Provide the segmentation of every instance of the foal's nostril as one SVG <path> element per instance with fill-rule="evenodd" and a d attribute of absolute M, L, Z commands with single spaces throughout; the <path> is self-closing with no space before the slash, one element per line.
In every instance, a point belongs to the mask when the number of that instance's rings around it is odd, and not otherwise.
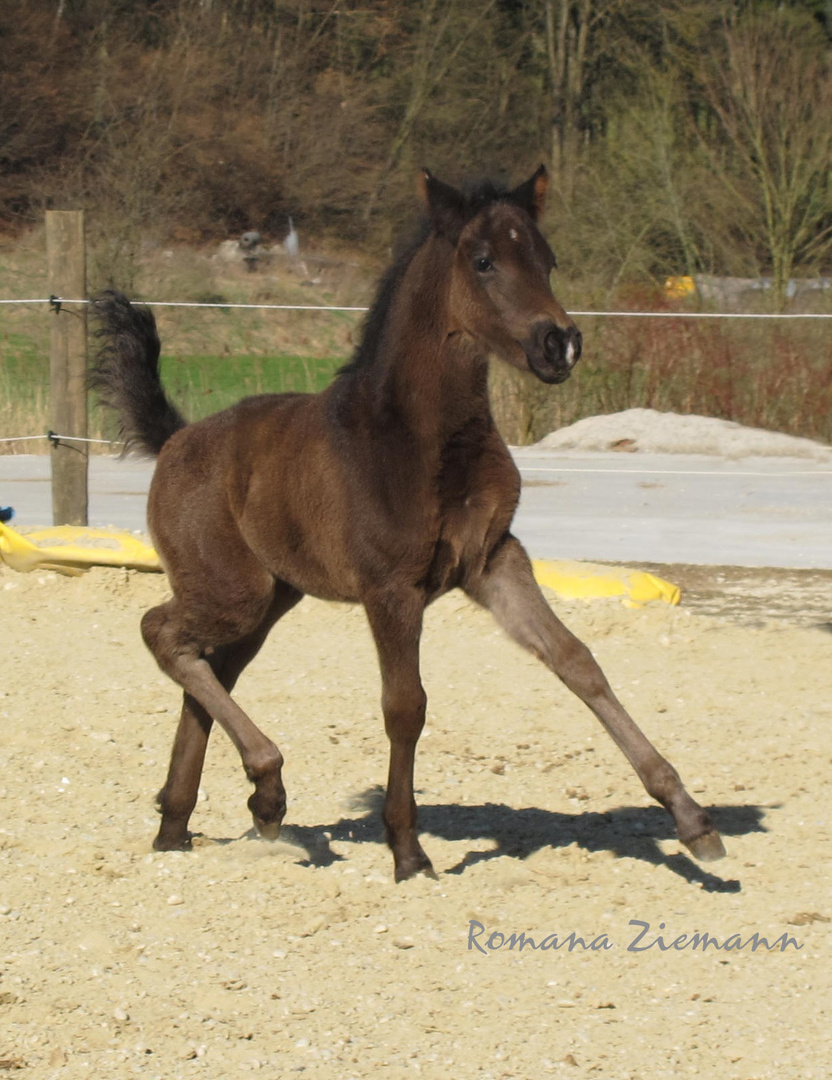
<path fill-rule="evenodd" d="M 544 338 L 544 352 L 548 359 L 555 359 L 562 355 L 564 347 L 563 332 L 556 328 L 547 332 Z"/>
<path fill-rule="evenodd" d="M 580 359 L 582 344 L 582 337 L 580 332 L 574 325 L 565 330 L 555 326 L 545 333 L 543 340 L 543 348 L 544 354 L 549 361 L 555 363 L 563 361 L 571 368 Z"/>

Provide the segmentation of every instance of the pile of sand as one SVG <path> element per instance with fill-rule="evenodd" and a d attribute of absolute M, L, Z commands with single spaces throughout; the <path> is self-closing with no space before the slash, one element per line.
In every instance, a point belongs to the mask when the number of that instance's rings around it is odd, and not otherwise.
<path fill-rule="evenodd" d="M 605 452 L 611 450 L 651 453 L 701 454 L 731 458 L 754 456 L 803 458 L 821 462 L 832 462 L 832 447 L 812 440 L 744 426 L 734 422 L 708 417 L 659 412 L 651 409 L 635 408 L 616 413 L 586 418 L 547 436 L 537 446 L 549 450 L 572 450 Z"/>

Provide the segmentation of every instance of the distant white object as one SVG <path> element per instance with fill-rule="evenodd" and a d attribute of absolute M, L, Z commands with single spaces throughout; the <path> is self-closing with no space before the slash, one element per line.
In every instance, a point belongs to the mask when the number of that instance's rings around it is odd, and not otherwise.
<path fill-rule="evenodd" d="M 260 233 L 256 231 L 247 231 L 239 238 L 239 246 L 244 251 L 251 251 L 259 245 L 262 238 Z"/>
<path fill-rule="evenodd" d="M 262 238 L 259 232 L 253 230 L 243 233 L 238 242 L 240 248 L 243 253 L 243 260 L 249 273 L 257 270 L 261 254 L 259 247 Z"/>
<path fill-rule="evenodd" d="M 284 252 L 293 260 L 298 258 L 299 254 L 299 237 L 294 227 L 291 216 L 288 217 L 289 227 L 289 231 L 283 243 Z"/>

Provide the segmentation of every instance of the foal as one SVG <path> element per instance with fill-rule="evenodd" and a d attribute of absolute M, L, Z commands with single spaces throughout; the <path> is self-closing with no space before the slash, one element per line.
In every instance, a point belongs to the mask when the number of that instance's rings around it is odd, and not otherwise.
<path fill-rule="evenodd" d="M 629 760 L 647 789 L 674 817 L 680 838 L 699 859 L 719 858 L 725 849 L 705 810 L 688 795 L 673 767 L 659 755 L 616 699 L 590 651 L 557 620 L 534 580 L 527 553 L 509 530 L 520 493 L 520 476 L 490 414 L 486 369 L 490 354 L 552 385 L 566 380 L 581 353 L 581 334 L 551 292 L 549 277 L 556 260 L 536 224 L 543 205 L 548 179 L 543 167 L 513 191 L 486 183 L 463 194 L 425 172 L 422 180 L 428 220 L 418 241 L 384 276 L 354 357 L 322 394 L 256 395 L 198 423 L 187 424 L 165 395 L 158 373 L 159 344 L 153 316 L 113 291 L 93 301 L 105 341 L 90 380 L 104 401 L 119 411 L 126 444 L 159 457 L 147 504 L 150 530 L 174 596 L 143 616 L 142 636 L 162 669 L 185 690 L 166 783 L 160 793 L 161 825 L 153 846 L 159 851 L 191 847 L 189 825 L 213 720 L 234 742 L 254 791 L 247 803 L 260 834 L 276 837 L 286 810 L 281 753 L 232 699 L 229 692 L 276 622 L 306 595 L 363 604 L 379 655 L 384 721 L 392 752 L 383 815 L 398 881 L 434 870 L 418 839 L 413 783 L 414 753 L 425 719 L 426 698 L 419 674 L 419 644 L 425 605 L 456 586 L 490 610 L 509 635 L 544 662 L 593 711 Z"/>

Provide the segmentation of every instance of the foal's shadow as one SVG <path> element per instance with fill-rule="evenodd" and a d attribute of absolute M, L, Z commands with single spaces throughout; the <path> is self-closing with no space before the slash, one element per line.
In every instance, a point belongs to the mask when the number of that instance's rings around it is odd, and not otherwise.
<path fill-rule="evenodd" d="M 422 804 L 419 808 L 419 831 L 451 841 L 489 841 L 496 845 L 488 851 L 470 851 L 445 873 L 459 875 L 476 863 L 502 857 L 522 859 L 545 847 L 556 848 L 576 843 L 587 852 L 610 851 L 618 857 L 636 858 L 653 865 L 663 865 L 686 880 L 712 892 L 738 892 L 741 888 L 740 880 L 723 878 L 699 865 L 683 853 L 665 855 L 657 841 L 676 838 L 673 821 L 662 807 L 620 807 L 605 813 L 564 814 L 533 807 L 517 809 L 498 802 L 467 806 L 452 804 Z M 384 791 L 376 786 L 362 793 L 354 803 L 361 816 L 342 818 L 332 825 L 310 826 L 285 825 L 280 837 L 306 850 L 306 863 L 322 868 L 343 858 L 332 851 L 330 841 L 384 843 L 381 815 Z M 753 805 L 727 805 L 708 808 L 715 824 L 724 837 L 767 831 L 762 823 L 764 809 Z"/>

